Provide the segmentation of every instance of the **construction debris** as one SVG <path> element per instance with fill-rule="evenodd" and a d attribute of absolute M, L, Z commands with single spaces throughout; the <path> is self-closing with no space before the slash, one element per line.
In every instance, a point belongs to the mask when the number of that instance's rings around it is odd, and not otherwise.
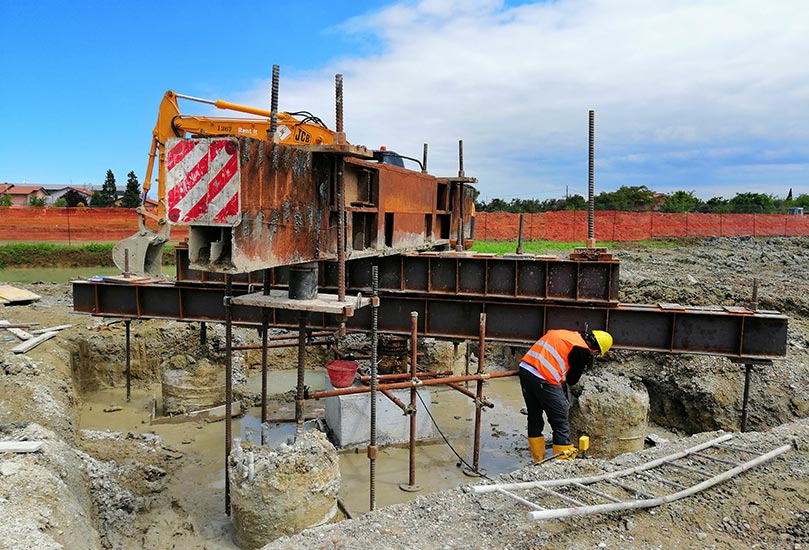
<path fill-rule="evenodd" d="M 40 450 L 44 444 L 44 441 L 27 441 L 18 440 L 14 441 L 0 441 L 0 453 L 32 453 Z"/>
<path fill-rule="evenodd" d="M 36 347 L 42 343 L 57 335 L 59 333 L 56 331 L 50 331 L 25 341 L 12 349 L 11 351 L 16 354 L 25 353 Z"/>

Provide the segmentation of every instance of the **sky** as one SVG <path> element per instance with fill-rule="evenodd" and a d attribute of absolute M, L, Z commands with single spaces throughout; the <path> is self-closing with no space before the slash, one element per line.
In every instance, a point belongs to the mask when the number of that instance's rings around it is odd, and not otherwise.
<path fill-rule="evenodd" d="M 559 198 L 588 192 L 588 110 L 595 111 L 595 193 L 642 185 L 659 192 L 688 191 L 703 199 L 752 191 L 782 197 L 809 192 L 809 3 L 805 0 L 563 0 L 544 1 L 494 0 L 302 0 L 205 2 L 0 0 L 0 182 L 101 186 L 108 168 L 122 186 L 130 170 L 143 182 L 158 106 L 166 90 L 203 98 L 224 100 L 269 109 L 271 65 L 280 65 L 280 110 L 309 110 L 334 129 L 334 77 L 344 74 L 344 126 L 348 141 L 421 159 L 424 142 L 429 145 L 428 171 L 438 177 L 458 174 L 458 142 L 463 139 L 465 175 L 477 178 L 481 198 Z M 200 104 L 182 102 L 186 114 L 227 115 Z"/>

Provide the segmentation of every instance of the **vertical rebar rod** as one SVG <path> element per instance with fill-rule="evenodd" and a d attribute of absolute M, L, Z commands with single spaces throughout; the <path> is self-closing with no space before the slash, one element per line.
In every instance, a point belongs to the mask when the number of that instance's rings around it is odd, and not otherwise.
<path fill-rule="evenodd" d="M 416 386 L 412 386 L 410 392 L 410 424 L 409 457 L 409 490 L 417 490 L 416 483 L 416 455 L 415 457 L 417 429 L 416 418 L 416 408 L 417 390 Z M 411 380 L 417 379 L 417 358 L 418 338 L 417 334 L 418 326 L 418 312 L 413 311 L 411 314 L 411 341 L 410 370 Z"/>
<path fill-rule="evenodd" d="M 304 394 L 305 370 L 305 362 L 306 319 L 306 314 L 302 312 L 299 317 L 298 350 L 297 385 L 297 389 L 295 407 L 296 433 L 296 437 L 303 434 L 304 426 L 304 405 L 305 401 Z"/>
<path fill-rule="evenodd" d="M 125 342 L 126 364 L 126 401 L 131 402 L 131 347 L 130 330 L 131 320 L 126 319 L 125 322 Z"/>
<path fill-rule="evenodd" d="M 524 223 L 524 214 L 520 212 L 519 218 L 518 241 L 516 252 L 516 254 L 523 254 L 523 245 Z"/>
<path fill-rule="evenodd" d="M 464 373 L 467 377 L 470 373 L 470 367 L 471 355 L 470 344 L 468 340 L 465 340 L 465 366 Z M 465 381 L 464 384 L 468 389 L 468 381 Z"/>
<path fill-rule="evenodd" d="M 232 338 L 232 311 L 231 307 L 232 293 L 232 280 L 231 275 L 225 273 L 225 296 L 224 300 L 225 318 L 225 366 L 226 370 L 225 385 L 225 509 L 227 516 L 231 514 L 230 499 L 229 458 L 232 442 Z"/>
<path fill-rule="evenodd" d="M 335 104 L 336 110 L 336 132 L 340 133 L 344 133 L 343 120 L 343 75 L 338 73 L 335 77 L 335 94 L 336 100 Z"/>
<path fill-rule="evenodd" d="M 277 128 L 278 108 L 279 82 L 279 77 L 280 69 L 279 65 L 274 64 L 272 68 L 271 102 L 271 110 L 270 125 L 267 137 L 269 141 L 274 142 Z"/>
<path fill-rule="evenodd" d="M 377 436 L 376 423 L 376 407 L 378 375 L 378 266 L 374 265 L 372 268 L 372 315 L 371 338 L 371 380 L 370 403 L 370 439 L 367 453 L 369 458 L 370 474 L 369 473 L 370 481 L 370 510 L 373 511 L 376 507 L 376 502 L 375 479 L 377 450 L 376 443 Z"/>
<path fill-rule="evenodd" d="M 262 422 L 261 439 L 262 445 L 265 444 L 265 431 L 262 425 L 267 422 L 268 412 L 267 398 L 268 388 L 268 343 L 269 313 L 268 309 L 262 307 L 262 345 L 261 368 L 261 424 Z M 263 295 L 268 296 L 270 293 L 270 284 L 272 273 L 270 268 L 264 270 L 263 275 Z"/>
<path fill-rule="evenodd" d="M 458 195 L 459 201 L 459 213 L 458 232 L 456 244 L 456 251 L 463 251 L 464 247 L 464 185 L 462 181 L 458 181 L 459 189 Z M 459 140 L 459 168 L 458 175 L 459 179 L 464 177 L 463 154 L 463 140 Z"/>
<path fill-rule="evenodd" d="M 587 247 L 591 248 L 595 247 L 594 227 L 594 141 L 595 137 L 594 132 L 594 110 L 589 110 L 589 135 L 588 158 L 588 236 Z"/>
<path fill-rule="evenodd" d="M 740 423 L 740 432 L 745 432 L 747 425 L 748 411 L 749 393 L 751 381 L 751 374 L 753 366 L 752 364 L 745 364 L 745 380 L 743 396 L 742 413 Z"/>
<path fill-rule="evenodd" d="M 480 442 L 483 399 L 483 378 L 477 380 L 475 406 L 476 410 L 475 417 L 475 424 L 473 454 L 473 470 L 479 473 Z M 484 374 L 485 362 L 486 323 L 486 313 L 480 313 L 479 353 L 477 373 L 479 375 Z"/>
<path fill-rule="evenodd" d="M 206 322 L 202 321 L 200 324 L 200 346 L 203 347 L 207 345 L 207 326 Z"/>
<path fill-rule="evenodd" d="M 335 170 L 337 201 L 337 211 L 338 217 L 337 224 L 338 288 L 338 301 L 345 301 L 346 276 L 345 207 L 344 157 L 338 156 L 335 162 Z M 335 81 L 336 136 L 335 143 L 340 144 L 345 143 L 345 138 L 343 118 L 343 74 L 335 74 Z"/>
<path fill-rule="evenodd" d="M 344 165 L 344 161 L 343 157 L 338 157 L 335 162 L 337 190 L 337 244 L 338 266 L 338 301 L 345 301 L 346 283 L 346 262 L 345 239 L 345 184 L 343 175 Z"/>
<path fill-rule="evenodd" d="M 753 281 L 752 296 L 751 304 L 750 305 L 750 309 L 755 312 L 758 308 L 758 279 L 754 277 Z"/>
<path fill-rule="evenodd" d="M 424 142 L 423 149 L 422 174 L 423 173 L 427 173 L 428 171 L 427 163 L 428 157 L 428 144 Z"/>

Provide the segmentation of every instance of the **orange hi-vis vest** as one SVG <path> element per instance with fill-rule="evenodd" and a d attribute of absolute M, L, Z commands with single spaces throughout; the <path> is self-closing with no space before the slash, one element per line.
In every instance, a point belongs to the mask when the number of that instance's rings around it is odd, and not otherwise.
<path fill-rule="evenodd" d="M 580 347 L 589 348 L 579 332 L 559 329 L 549 331 L 531 347 L 521 360 L 520 366 L 535 375 L 553 385 L 560 385 L 565 382 L 567 373 L 569 369 L 568 357 L 573 347 Z"/>

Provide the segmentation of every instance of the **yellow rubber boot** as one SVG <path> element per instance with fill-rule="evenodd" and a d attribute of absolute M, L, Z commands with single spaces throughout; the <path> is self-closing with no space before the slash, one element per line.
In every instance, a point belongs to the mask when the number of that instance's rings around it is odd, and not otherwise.
<path fill-rule="evenodd" d="M 576 458 L 576 448 L 572 444 L 568 445 L 559 445 L 553 444 L 553 457 L 563 452 L 562 456 L 555 458 L 558 460 L 567 460 Z"/>
<path fill-rule="evenodd" d="M 545 444 L 544 437 L 528 437 L 529 446 L 534 462 L 539 462 L 543 460 L 545 456 Z"/>

